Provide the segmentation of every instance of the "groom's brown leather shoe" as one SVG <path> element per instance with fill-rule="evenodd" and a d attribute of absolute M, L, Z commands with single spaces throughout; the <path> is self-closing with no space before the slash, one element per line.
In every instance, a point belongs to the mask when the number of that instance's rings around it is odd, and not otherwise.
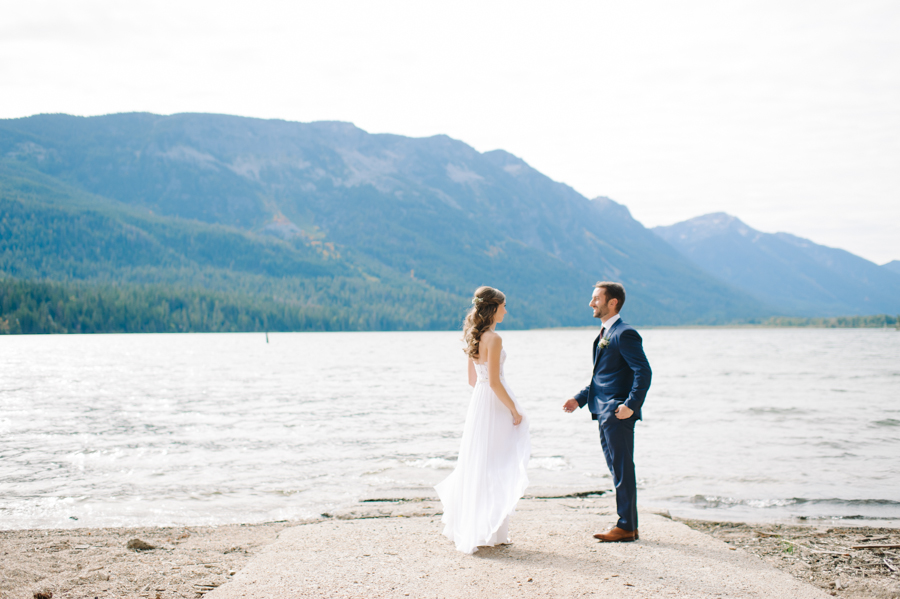
<path fill-rule="evenodd" d="M 627 531 L 617 527 L 613 527 L 608 533 L 597 533 L 592 536 L 602 542 L 632 542 L 639 539 L 638 531 Z"/>

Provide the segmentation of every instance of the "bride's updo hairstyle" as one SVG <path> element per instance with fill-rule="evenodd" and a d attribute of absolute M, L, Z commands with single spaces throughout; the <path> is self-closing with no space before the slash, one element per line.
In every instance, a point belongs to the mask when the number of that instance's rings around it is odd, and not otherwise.
<path fill-rule="evenodd" d="M 464 339 L 466 346 L 463 351 L 474 360 L 478 358 L 481 338 L 483 334 L 491 325 L 500 305 L 504 303 L 506 299 L 505 295 L 498 290 L 487 286 L 481 286 L 475 292 L 472 301 L 472 307 L 466 315 L 463 326 Z"/>

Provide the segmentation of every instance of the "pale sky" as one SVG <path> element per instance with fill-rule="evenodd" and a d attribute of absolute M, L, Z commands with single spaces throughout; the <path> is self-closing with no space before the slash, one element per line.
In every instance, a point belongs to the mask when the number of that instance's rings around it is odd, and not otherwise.
<path fill-rule="evenodd" d="M 352 122 L 367 131 L 419 136 L 446 134 L 483 151 L 502 148 L 590 198 L 603 194 L 625 204 L 645 226 L 668 224 L 710 212 L 725 211 L 766 232 L 784 231 L 847 250 L 881 264 L 900 257 L 900 3 L 893 1 L 773 1 L 543 2 L 395 0 L 288 2 L 65 0 L 0 0 L 0 119 L 55 111 L 86 116 L 139 110 L 157 113 L 209 112 L 300 121 L 337 120 Z"/>

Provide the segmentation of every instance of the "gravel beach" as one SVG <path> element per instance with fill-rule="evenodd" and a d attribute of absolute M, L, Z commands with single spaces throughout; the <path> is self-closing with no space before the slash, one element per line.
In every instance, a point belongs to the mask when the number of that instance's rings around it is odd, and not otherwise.
<path fill-rule="evenodd" d="M 900 578 L 886 565 L 877 569 L 874 550 L 848 550 L 850 544 L 899 543 L 897 529 L 821 529 L 809 526 L 757 525 L 675 521 L 661 515 L 643 514 L 640 542 L 627 544 L 599 544 L 590 536 L 614 522 L 614 500 L 610 497 L 524 498 L 511 522 L 512 545 L 482 549 L 471 556 L 459 554 L 441 534 L 440 504 L 427 500 L 364 502 L 351 509 L 306 522 L 200 527 L 0 531 L 0 599 L 33 599 L 38 592 L 58 598 L 117 597 L 213 599 L 303 597 L 596 597 L 757 597 L 764 598 L 900 597 Z M 137 538 L 154 549 L 129 549 L 127 544 Z M 877 558 L 893 563 L 889 548 Z"/>
<path fill-rule="evenodd" d="M 890 599 L 900 598 L 900 528 L 836 527 L 832 524 L 807 525 L 755 524 L 685 520 L 687 525 L 724 541 L 730 545 L 755 554 L 773 565 L 790 573 L 800 580 L 804 580 L 830 591 L 832 595 L 850 598 L 872 597 Z"/>

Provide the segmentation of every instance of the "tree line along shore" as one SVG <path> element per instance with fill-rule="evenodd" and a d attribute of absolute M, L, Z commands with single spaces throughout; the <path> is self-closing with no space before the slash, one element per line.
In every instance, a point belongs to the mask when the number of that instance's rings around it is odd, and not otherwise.
<path fill-rule="evenodd" d="M 369 304 L 369 311 L 360 311 L 350 303 L 343 305 L 303 303 L 241 294 L 163 285 L 69 283 L 0 278 L 0 334 L 137 333 L 212 332 L 426 330 L 455 328 L 455 323 L 434 320 L 428 313 L 434 306 L 412 302 L 404 307 L 402 314 L 392 309 L 390 298 L 385 298 L 383 306 Z M 765 319 L 731 323 L 775 327 L 858 328 L 900 328 L 900 316 L 879 315 L 812 318 L 775 316 Z"/>

